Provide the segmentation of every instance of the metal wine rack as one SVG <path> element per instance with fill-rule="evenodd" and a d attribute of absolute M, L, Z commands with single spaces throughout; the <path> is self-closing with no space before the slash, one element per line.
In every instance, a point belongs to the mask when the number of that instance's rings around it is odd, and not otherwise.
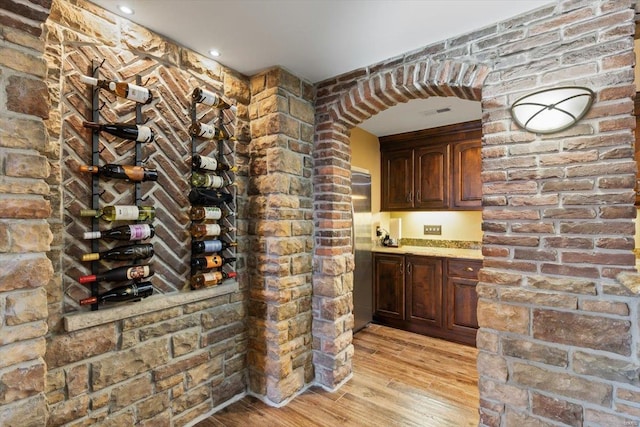
<path fill-rule="evenodd" d="M 100 103 L 99 95 L 100 91 L 100 87 L 90 87 L 92 104 L 92 122 L 99 123 L 100 119 L 100 110 L 105 106 Z M 98 211 L 100 207 L 100 197 L 103 193 L 100 189 L 100 181 L 99 174 L 96 173 L 92 175 L 92 197 L 91 208 Z M 92 132 L 92 166 L 99 166 L 100 160 L 100 133 L 97 129 Z M 99 78 L 101 68 L 106 60 L 99 61 L 93 60 L 89 71 L 91 76 L 95 78 Z M 141 182 L 134 182 L 134 203 L 137 207 L 144 201 L 141 195 Z M 143 163 L 141 143 L 135 142 L 135 165 L 140 167 Z M 144 123 L 140 104 L 135 102 L 135 122 L 138 126 Z M 91 222 L 92 232 L 100 231 L 100 218 L 93 217 Z M 99 296 L 99 282 L 91 282 L 91 295 L 95 297 Z M 92 252 L 99 252 L 100 248 L 100 239 L 92 239 L 91 244 L 91 248 Z M 99 271 L 99 260 L 91 261 L 91 273 L 96 275 Z M 91 311 L 99 310 L 99 303 L 97 302 L 91 305 Z M 141 86 L 141 75 L 136 75 L 136 84 Z M 138 263 L 141 261 L 137 260 L 133 263 Z"/>
<path fill-rule="evenodd" d="M 226 223 L 230 230 L 235 230 L 236 223 L 235 218 L 235 213 L 237 212 L 236 197 L 236 186 L 228 185 L 218 190 L 234 195 L 231 202 L 221 204 L 222 216 L 217 222 L 219 224 Z M 210 142 L 218 145 L 215 148 L 215 156 L 219 164 L 226 163 L 225 158 L 225 143 L 230 141 L 226 139 L 215 139 Z M 209 143 L 209 140 L 203 140 L 192 134 L 191 139 L 191 153 L 192 157 L 200 152 L 198 148 L 200 144 Z M 224 128 L 224 109 L 219 108 L 217 116 L 213 121 L 213 125 L 218 127 L 225 132 L 226 136 L 230 134 Z M 195 125 L 198 121 L 197 101 L 192 97 L 190 112 L 191 124 Z M 237 236 L 235 231 L 229 231 L 220 234 L 217 238 L 222 241 L 224 236 L 235 241 Z M 225 251 L 232 257 L 236 257 L 236 250 L 233 246 L 222 249 L 219 253 L 220 257 Z M 224 175 L 226 174 L 229 179 L 231 184 L 233 183 L 233 171 L 226 171 L 224 172 L 215 172 L 217 174 Z M 225 263 L 218 268 L 222 271 L 229 265 Z M 200 239 L 192 238 L 192 243 Z M 199 271 L 191 271 L 192 276 Z M 206 237 L 203 239 L 214 238 L 212 237 Z M 234 150 L 230 150 L 231 155 Z M 197 188 L 192 185 L 192 189 Z M 208 107 L 212 109 L 217 107 Z M 196 255 L 192 253 L 192 257 Z M 194 171 L 192 168 L 192 175 Z"/>

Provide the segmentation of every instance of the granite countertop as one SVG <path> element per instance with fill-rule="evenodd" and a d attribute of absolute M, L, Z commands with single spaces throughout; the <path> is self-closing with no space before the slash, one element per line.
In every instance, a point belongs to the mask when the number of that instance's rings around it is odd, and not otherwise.
<path fill-rule="evenodd" d="M 383 246 L 374 246 L 372 249 L 373 252 L 398 254 L 403 254 L 429 256 L 451 258 L 458 258 L 483 260 L 481 249 L 440 248 L 442 247 L 413 246 L 387 247 Z"/>

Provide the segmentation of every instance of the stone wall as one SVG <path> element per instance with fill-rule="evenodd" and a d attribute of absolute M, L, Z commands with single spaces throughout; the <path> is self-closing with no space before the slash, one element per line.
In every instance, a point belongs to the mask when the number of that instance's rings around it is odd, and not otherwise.
<path fill-rule="evenodd" d="M 11 1 L 0 4 L 0 124 L 0 425 L 45 425 L 47 416 L 45 393 L 45 335 L 47 331 L 47 287 L 53 279 L 53 265 L 46 255 L 53 240 L 53 234 L 47 221 L 52 212 L 50 187 L 47 182 L 52 170 L 49 159 L 54 154 L 49 144 L 44 122 L 49 116 L 49 97 L 46 83 L 47 66 L 43 58 L 42 23 L 48 18 L 51 1 L 42 0 L 18 3 Z"/>
<path fill-rule="evenodd" d="M 484 266 L 480 274 L 478 315 L 481 328 L 478 334 L 481 426 L 597 425 L 602 426 L 640 425 L 637 297 L 615 279 L 620 272 L 634 271 L 634 184 L 635 180 L 633 99 L 635 91 L 633 71 L 634 3 L 630 1 L 566 1 L 558 2 L 504 22 L 470 33 L 322 82 L 317 88 L 314 168 L 315 261 L 320 267 L 314 276 L 314 300 L 333 310 L 314 310 L 314 325 L 324 325 L 323 346 L 315 347 L 316 381 L 332 389 L 350 374 L 351 359 L 349 312 L 351 269 L 348 234 L 349 130 L 373 115 L 399 103 L 431 96 L 452 96 L 483 101 L 483 242 Z M 513 123 L 508 106 L 520 96 L 538 89 L 562 85 L 585 85 L 596 92 L 597 99 L 588 115 L 577 126 L 561 133 L 544 136 L 524 132 Z"/>
<path fill-rule="evenodd" d="M 249 335 L 250 339 L 248 358 L 251 372 L 250 391 L 273 405 L 281 405 L 301 391 L 313 381 L 311 321 L 311 290 L 313 233 L 312 212 L 311 157 L 314 116 L 313 102 L 314 94 L 313 87 L 284 70 L 275 68 L 251 77 L 251 103 L 249 107 L 252 139 L 250 157 L 249 201 L 248 206 L 250 245 L 249 267 L 250 283 Z"/>

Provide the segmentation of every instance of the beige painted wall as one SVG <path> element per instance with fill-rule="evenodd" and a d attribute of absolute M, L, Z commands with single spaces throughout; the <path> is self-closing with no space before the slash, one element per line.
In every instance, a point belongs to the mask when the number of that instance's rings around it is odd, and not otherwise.
<path fill-rule="evenodd" d="M 381 174 L 381 165 L 379 141 L 376 136 L 356 126 L 351 133 L 352 165 L 369 170 L 372 177 L 372 209 L 374 226 L 378 224 L 389 231 L 389 218 L 400 218 L 402 225 L 402 238 L 408 238 L 444 240 L 481 241 L 482 237 L 481 225 L 482 221 L 481 211 L 442 211 L 420 212 L 380 212 Z M 442 236 L 424 236 L 423 231 L 423 225 L 442 225 Z"/>

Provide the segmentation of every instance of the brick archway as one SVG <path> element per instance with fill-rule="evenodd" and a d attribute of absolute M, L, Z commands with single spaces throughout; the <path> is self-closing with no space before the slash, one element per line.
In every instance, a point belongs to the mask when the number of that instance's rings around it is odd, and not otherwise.
<path fill-rule="evenodd" d="M 323 84 L 317 95 L 316 110 L 316 131 L 314 143 L 314 208 L 315 236 L 313 290 L 313 315 L 314 359 L 316 382 L 326 389 L 334 390 L 350 377 L 352 370 L 352 354 L 353 303 L 352 298 L 354 261 L 351 238 L 351 149 L 349 141 L 351 129 L 374 115 L 400 103 L 436 96 L 450 96 L 479 101 L 483 84 L 491 69 L 485 65 L 459 61 L 458 60 L 405 62 L 376 69 L 360 70 L 331 82 Z"/>

